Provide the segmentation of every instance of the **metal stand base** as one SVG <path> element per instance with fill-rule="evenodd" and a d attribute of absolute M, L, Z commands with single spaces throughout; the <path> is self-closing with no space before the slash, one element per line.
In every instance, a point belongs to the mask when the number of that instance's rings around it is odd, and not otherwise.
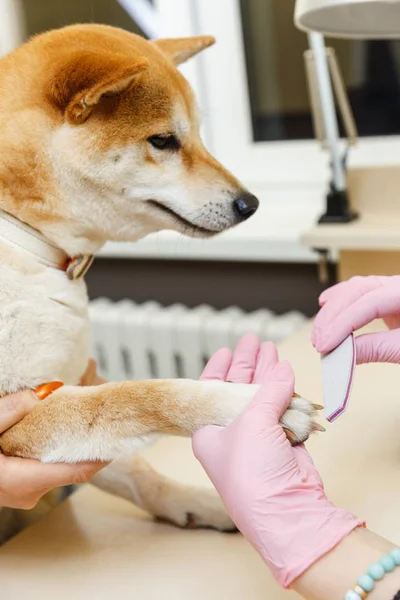
<path fill-rule="evenodd" d="M 347 192 L 346 190 L 337 191 L 336 189 L 329 192 L 327 199 L 327 210 L 320 218 L 318 222 L 320 224 L 327 224 L 348 223 L 357 219 L 359 215 L 349 207 L 349 202 Z"/>

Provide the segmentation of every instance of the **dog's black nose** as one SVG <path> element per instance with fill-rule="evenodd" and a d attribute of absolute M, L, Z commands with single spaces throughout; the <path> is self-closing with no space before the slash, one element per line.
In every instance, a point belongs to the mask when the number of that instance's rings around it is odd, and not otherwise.
<path fill-rule="evenodd" d="M 234 207 L 239 216 L 244 220 L 248 219 L 250 217 L 255 213 L 258 208 L 259 204 L 259 200 L 253 195 L 249 193 L 244 193 L 236 198 L 234 201 Z"/>

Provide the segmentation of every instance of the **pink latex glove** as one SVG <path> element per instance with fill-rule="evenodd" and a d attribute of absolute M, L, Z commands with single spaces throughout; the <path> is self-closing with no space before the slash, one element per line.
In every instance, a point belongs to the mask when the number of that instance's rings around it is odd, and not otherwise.
<path fill-rule="evenodd" d="M 379 276 L 355 277 L 346 282 L 342 282 L 323 292 L 319 299 L 321 308 L 315 320 L 312 333 L 312 341 L 318 352 L 328 352 L 336 347 L 350 334 L 377 318 L 383 318 L 391 331 L 361 335 L 356 338 L 356 355 L 358 364 L 373 362 L 383 362 L 400 363 L 400 328 L 400 276 L 387 277 Z"/>
<path fill-rule="evenodd" d="M 255 336 L 249 334 L 241 340 L 233 356 L 229 350 L 221 350 L 211 359 L 204 372 L 204 379 L 214 378 L 246 383 L 260 383 L 262 387 L 249 406 L 236 421 L 226 428 L 211 426 L 199 430 L 193 437 L 193 450 L 219 493 L 236 525 L 262 557 L 281 586 L 287 587 L 310 566 L 335 546 L 354 529 L 363 523 L 346 511 L 334 507 L 326 498 L 322 482 L 305 447 L 292 448 L 279 424 L 279 419 L 290 403 L 294 388 L 294 374 L 288 362 L 279 362 L 275 347 L 270 343 L 260 344 Z"/>

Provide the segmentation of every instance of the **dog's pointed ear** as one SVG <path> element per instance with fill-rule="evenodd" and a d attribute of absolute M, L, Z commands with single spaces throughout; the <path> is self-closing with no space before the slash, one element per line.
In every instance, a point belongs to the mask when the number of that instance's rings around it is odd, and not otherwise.
<path fill-rule="evenodd" d="M 74 124 L 79 124 L 86 121 L 95 107 L 105 95 L 117 95 L 127 90 L 133 83 L 136 78 L 148 68 L 148 63 L 145 58 L 124 56 L 113 53 L 98 53 L 86 51 L 80 51 L 69 56 L 64 63 L 57 65 L 46 90 L 46 97 L 52 104 L 64 112 L 66 120 Z"/>
<path fill-rule="evenodd" d="M 186 61 L 192 57 L 215 43 L 215 38 L 211 36 L 195 36 L 197 37 L 181 38 L 169 38 L 152 41 L 163 53 L 171 58 L 176 66 Z"/>

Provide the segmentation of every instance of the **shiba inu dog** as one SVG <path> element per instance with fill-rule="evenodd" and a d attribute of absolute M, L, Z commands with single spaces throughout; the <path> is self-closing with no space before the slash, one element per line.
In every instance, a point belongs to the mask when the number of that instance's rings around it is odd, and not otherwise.
<path fill-rule="evenodd" d="M 78 385 L 88 363 L 88 300 L 83 277 L 94 255 L 106 241 L 135 241 L 152 232 L 169 228 L 195 237 L 210 237 L 242 222 L 255 213 L 259 201 L 203 147 L 199 134 L 199 116 L 191 88 L 176 66 L 214 43 L 211 37 L 149 41 L 114 27 L 92 24 L 71 26 L 39 35 L 0 60 L 0 280 L 0 395 L 58 380 L 65 384 L 37 405 L 23 420 L 0 436 L 0 449 L 6 455 L 33 458 L 48 462 L 115 461 L 95 477 L 93 483 L 112 493 L 121 495 L 156 515 L 179 525 L 208 526 L 223 530 L 234 528 L 217 495 L 209 491 L 193 490 L 159 476 L 135 453 L 162 434 L 189 435 L 205 424 L 227 425 L 240 413 L 255 393 L 256 386 L 184 380 L 119 382 L 84 388 Z M 313 405 L 296 397 L 281 421 L 293 442 L 305 441 L 313 428 Z M 8 529 L 3 517 L 11 511 L 0 512 L 0 532 Z"/>

